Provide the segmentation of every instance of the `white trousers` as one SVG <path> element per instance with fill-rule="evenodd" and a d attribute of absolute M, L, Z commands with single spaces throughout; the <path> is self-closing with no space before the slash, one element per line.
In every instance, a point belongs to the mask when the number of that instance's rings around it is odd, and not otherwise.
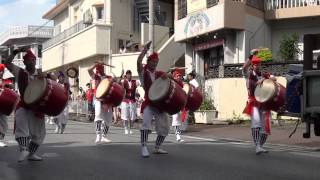
<path fill-rule="evenodd" d="M 172 115 L 172 126 L 181 126 L 182 125 L 181 122 L 181 113 L 179 112 L 177 113 Z"/>
<path fill-rule="evenodd" d="M 15 136 L 16 138 L 23 137 L 30 137 L 32 142 L 41 145 L 45 137 L 46 133 L 45 124 L 45 120 L 36 116 L 35 115 L 33 111 L 20 107 L 16 112 L 16 127 Z"/>
<path fill-rule="evenodd" d="M 254 106 L 253 109 L 253 111 L 251 117 L 251 128 L 258 128 L 260 127 L 264 132 L 265 127 L 266 111 L 264 111 Z M 269 112 L 269 122 L 271 122 L 271 112 Z"/>
<path fill-rule="evenodd" d="M 136 120 L 137 116 L 137 110 L 136 103 L 134 102 L 122 102 L 121 105 L 121 119 L 124 120 L 129 120 L 133 121 Z"/>
<path fill-rule="evenodd" d="M 169 132 L 170 125 L 169 124 L 169 119 L 167 113 L 163 112 L 159 112 L 157 108 L 147 105 L 143 111 L 143 121 L 141 129 L 144 130 L 151 130 L 151 123 L 154 116 L 155 120 L 155 129 L 158 135 L 163 136 L 167 136 Z"/>
<path fill-rule="evenodd" d="M 68 104 L 63 111 L 57 116 L 56 115 L 57 120 L 57 124 L 61 125 L 62 124 L 67 124 L 67 122 L 69 117 L 68 108 Z"/>
<path fill-rule="evenodd" d="M 108 127 L 109 125 L 112 120 L 113 113 L 112 112 L 112 107 L 110 106 L 106 112 L 102 109 L 102 105 L 101 101 L 96 100 L 95 103 L 95 117 L 94 122 L 100 121 L 104 121 L 104 122 Z"/>
<path fill-rule="evenodd" d="M 0 134 L 6 134 L 8 128 L 7 117 L 6 115 L 0 114 Z"/>

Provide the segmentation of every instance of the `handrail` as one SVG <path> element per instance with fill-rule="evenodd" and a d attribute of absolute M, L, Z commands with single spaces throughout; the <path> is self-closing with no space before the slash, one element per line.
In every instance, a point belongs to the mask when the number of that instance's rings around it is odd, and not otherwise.
<path fill-rule="evenodd" d="M 266 3 L 265 8 L 267 10 L 275 10 L 280 9 L 295 8 L 305 7 L 316 6 L 320 6 L 320 0 L 265 0 Z"/>

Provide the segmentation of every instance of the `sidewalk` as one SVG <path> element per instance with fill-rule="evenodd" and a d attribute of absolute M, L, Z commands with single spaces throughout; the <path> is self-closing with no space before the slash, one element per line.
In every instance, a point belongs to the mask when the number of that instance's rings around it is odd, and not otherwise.
<path fill-rule="evenodd" d="M 250 125 L 246 124 L 247 125 L 210 125 L 196 124 L 189 126 L 187 131 L 182 134 L 186 134 L 185 135 L 201 137 L 206 138 L 220 138 L 237 140 L 248 141 L 252 141 Z M 299 125 L 295 134 L 294 133 L 290 139 L 289 136 L 294 129 L 296 125 L 291 123 L 289 124 L 284 124 L 281 126 L 277 125 L 273 125 L 271 130 L 271 134 L 268 139 L 266 143 L 290 145 L 310 147 L 315 148 L 320 150 L 320 137 L 314 136 L 312 128 L 311 134 L 311 138 L 307 139 L 303 138 L 302 135 L 304 132 L 304 124 Z"/>
<path fill-rule="evenodd" d="M 211 125 L 199 124 L 189 125 L 186 131 L 181 134 L 183 135 L 194 136 L 204 138 L 212 138 L 227 139 L 243 141 L 247 141 L 251 142 L 252 141 L 250 124 L 246 124 L 224 125 Z M 290 139 L 289 136 L 295 127 L 295 123 L 286 123 L 281 125 L 272 125 L 271 134 L 268 139 L 266 143 L 287 145 L 296 146 L 301 146 L 308 147 L 320 150 L 320 137 L 314 136 L 313 129 L 311 131 L 311 138 L 307 139 L 303 138 L 302 135 L 305 131 L 304 124 L 299 125 L 295 134 L 294 133 Z M 113 125 L 118 127 L 122 127 L 122 123 L 123 122 L 119 121 Z M 134 128 L 139 129 L 141 121 L 134 124 Z"/>

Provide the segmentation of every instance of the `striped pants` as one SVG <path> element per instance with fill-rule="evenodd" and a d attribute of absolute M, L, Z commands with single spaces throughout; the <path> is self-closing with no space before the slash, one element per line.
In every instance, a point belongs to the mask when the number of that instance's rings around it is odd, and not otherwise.
<path fill-rule="evenodd" d="M 149 130 L 141 130 L 141 144 L 142 146 L 146 146 L 148 141 L 148 136 L 151 131 Z M 164 141 L 166 136 L 158 135 L 155 143 L 155 148 L 158 149 L 159 149 L 162 144 Z"/>
<path fill-rule="evenodd" d="M 26 150 L 30 152 L 32 154 L 34 154 L 37 150 L 39 148 L 39 144 L 35 143 L 36 142 L 31 141 L 29 137 L 18 137 L 20 138 L 16 138 L 17 143 L 18 142 L 20 149 L 20 151 Z"/>
<path fill-rule="evenodd" d="M 95 128 L 97 136 L 99 134 L 103 134 L 101 135 L 106 136 L 108 132 L 109 128 L 109 127 L 105 122 L 101 121 L 96 121 L 95 124 Z"/>
<path fill-rule="evenodd" d="M 262 128 L 258 127 L 259 128 L 252 128 L 251 131 L 252 129 L 252 134 L 253 140 L 256 146 L 263 146 L 265 143 L 267 139 L 268 135 L 262 132 Z"/>

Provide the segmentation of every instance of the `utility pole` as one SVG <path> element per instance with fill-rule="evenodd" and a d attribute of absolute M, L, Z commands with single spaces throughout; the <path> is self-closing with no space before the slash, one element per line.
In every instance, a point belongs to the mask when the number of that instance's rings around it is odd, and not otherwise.
<path fill-rule="evenodd" d="M 149 40 L 152 41 L 150 48 L 150 52 L 153 52 L 154 50 L 154 0 L 149 0 Z"/>

